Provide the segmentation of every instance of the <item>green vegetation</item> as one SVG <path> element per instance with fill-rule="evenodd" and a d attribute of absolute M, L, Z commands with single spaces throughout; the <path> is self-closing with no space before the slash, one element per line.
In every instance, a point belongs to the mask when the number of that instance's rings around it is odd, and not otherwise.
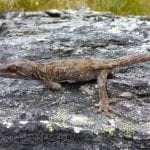
<path fill-rule="evenodd" d="M 84 7 L 89 7 L 94 10 L 101 11 L 110 11 L 118 15 L 150 15 L 150 5 L 149 0 L 0 0 L 0 11 L 34 11 L 52 9 L 76 9 Z"/>

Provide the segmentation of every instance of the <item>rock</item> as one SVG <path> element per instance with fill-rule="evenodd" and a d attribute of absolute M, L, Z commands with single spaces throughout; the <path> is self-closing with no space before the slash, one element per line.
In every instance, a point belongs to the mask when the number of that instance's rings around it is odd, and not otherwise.
<path fill-rule="evenodd" d="M 0 19 L 5 19 L 5 13 L 4 12 L 0 12 Z"/>
<path fill-rule="evenodd" d="M 133 94 L 130 92 L 124 92 L 122 93 L 118 96 L 126 98 L 131 99 L 133 98 Z"/>
<path fill-rule="evenodd" d="M 48 10 L 44 12 L 46 13 L 51 17 L 61 17 L 62 12 L 57 10 L 50 10 L 48 11 Z"/>
<path fill-rule="evenodd" d="M 53 92 L 48 89 L 43 88 L 42 82 L 16 79 L 10 79 L 0 78 L 0 149 L 6 150 L 23 149 L 63 149 L 67 150 L 74 149 L 88 149 L 92 150 L 99 149 L 128 149 L 132 150 L 145 149 L 150 149 L 150 129 L 149 125 L 150 115 L 150 62 L 138 64 L 123 68 L 116 74 L 114 78 L 108 80 L 107 87 L 110 99 L 116 98 L 125 100 L 114 103 L 113 108 L 121 113 L 122 117 L 115 116 L 114 114 L 109 114 L 109 118 L 105 113 L 96 114 L 94 105 L 99 101 L 97 83 L 94 81 L 83 83 L 66 83 L 62 84 L 62 90 Z M 5 13 L 5 19 L 0 19 L 0 62 L 4 62 L 5 59 L 11 56 L 17 55 L 41 62 L 46 62 L 52 59 L 79 58 L 85 57 L 112 58 L 117 58 L 122 56 L 138 54 L 149 54 L 150 36 L 150 28 L 148 19 L 144 19 L 134 16 L 124 17 L 114 16 L 110 13 L 106 13 L 96 12 L 89 9 L 82 9 L 80 10 L 47 11 L 39 12 L 29 12 Z"/>
<path fill-rule="evenodd" d="M 142 21 L 147 20 L 145 21 L 150 21 L 150 16 L 141 16 L 140 19 Z"/>

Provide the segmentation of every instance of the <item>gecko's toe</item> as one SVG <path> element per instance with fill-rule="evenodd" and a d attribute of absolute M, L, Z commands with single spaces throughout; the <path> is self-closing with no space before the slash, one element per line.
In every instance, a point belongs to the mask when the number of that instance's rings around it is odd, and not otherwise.
<path fill-rule="evenodd" d="M 114 114 L 120 117 L 122 115 L 111 107 L 112 106 L 106 105 L 101 105 L 101 103 L 99 103 L 94 106 L 99 108 L 96 109 L 96 113 L 100 113 L 103 112 L 108 113 L 109 112 Z M 108 115 L 108 114 L 107 113 L 107 115 Z"/>
<path fill-rule="evenodd" d="M 96 108 L 96 113 L 101 113 L 102 111 L 102 109 L 98 108 L 97 110 Z"/>
<path fill-rule="evenodd" d="M 93 106 L 97 107 L 100 107 L 100 103 L 98 103 Z"/>
<path fill-rule="evenodd" d="M 121 117 L 121 114 L 117 111 L 111 108 L 109 111 L 110 112 L 120 117 Z"/>
<path fill-rule="evenodd" d="M 112 106 L 106 105 L 101 104 L 101 102 L 97 104 L 95 104 L 97 114 L 98 113 L 102 112 L 106 112 L 110 111 L 111 107 Z"/>

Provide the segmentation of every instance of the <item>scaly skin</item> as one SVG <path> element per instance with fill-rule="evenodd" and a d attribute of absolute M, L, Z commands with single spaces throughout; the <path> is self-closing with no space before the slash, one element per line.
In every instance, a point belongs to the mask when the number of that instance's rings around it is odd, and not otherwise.
<path fill-rule="evenodd" d="M 21 78 L 29 80 L 42 80 L 49 88 L 53 90 L 57 90 L 61 89 L 61 85 L 60 82 L 68 81 L 73 82 L 87 81 L 95 79 L 97 80 L 99 88 L 99 93 L 100 101 L 96 106 L 98 107 L 97 112 L 102 112 L 102 111 L 106 112 L 110 111 L 111 112 L 119 115 L 119 113 L 118 113 L 112 109 L 109 103 L 106 87 L 107 78 L 109 74 L 113 74 L 117 68 L 118 68 L 131 65 L 137 63 L 145 62 L 150 61 L 150 55 L 138 55 L 134 56 L 128 56 L 115 59 L 99 59 L 93 58 L 73 59 L 57 60 L 51 61 L 47 63 L 37 63 L 33 61 L 28 60 L 24 58 L 17 57 L 13 57 L 9 58 L 6 62 L 0 65 L 0 75 L 1 77 L 12 78 Z"/>

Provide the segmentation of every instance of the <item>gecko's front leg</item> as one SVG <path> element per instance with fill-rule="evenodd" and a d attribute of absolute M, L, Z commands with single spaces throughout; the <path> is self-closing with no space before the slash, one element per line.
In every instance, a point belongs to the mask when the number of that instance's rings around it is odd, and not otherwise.
<path fill-rule="evenodd" d="M 52 81 L 52 80 L 47 79 L 45 80 L 44 81 L 44 82 L 48 88 L 55 91 L 56 90 L 60 90 L 61 88 L 61 84 L 57 82 Z"/>
<path fill-rule="evenodd" d="M 100 112 L 111 112 L 115 114 L 120 116 L 120 114 L 111 107 L 109 103 L 108 96 L 106 88 L 107 78 L 108 74 L 110 71 L 110 70 L 108 71 L 107 69 L 105 70 L 106 69 L 102 70 L 101 71 L 99 75 L 97 78 L 97 80 L 99 88 L 99 94 L 100 102 L 94 106 L 98 107 L 97 108 L 97 112 L 99 113 Z"/>

